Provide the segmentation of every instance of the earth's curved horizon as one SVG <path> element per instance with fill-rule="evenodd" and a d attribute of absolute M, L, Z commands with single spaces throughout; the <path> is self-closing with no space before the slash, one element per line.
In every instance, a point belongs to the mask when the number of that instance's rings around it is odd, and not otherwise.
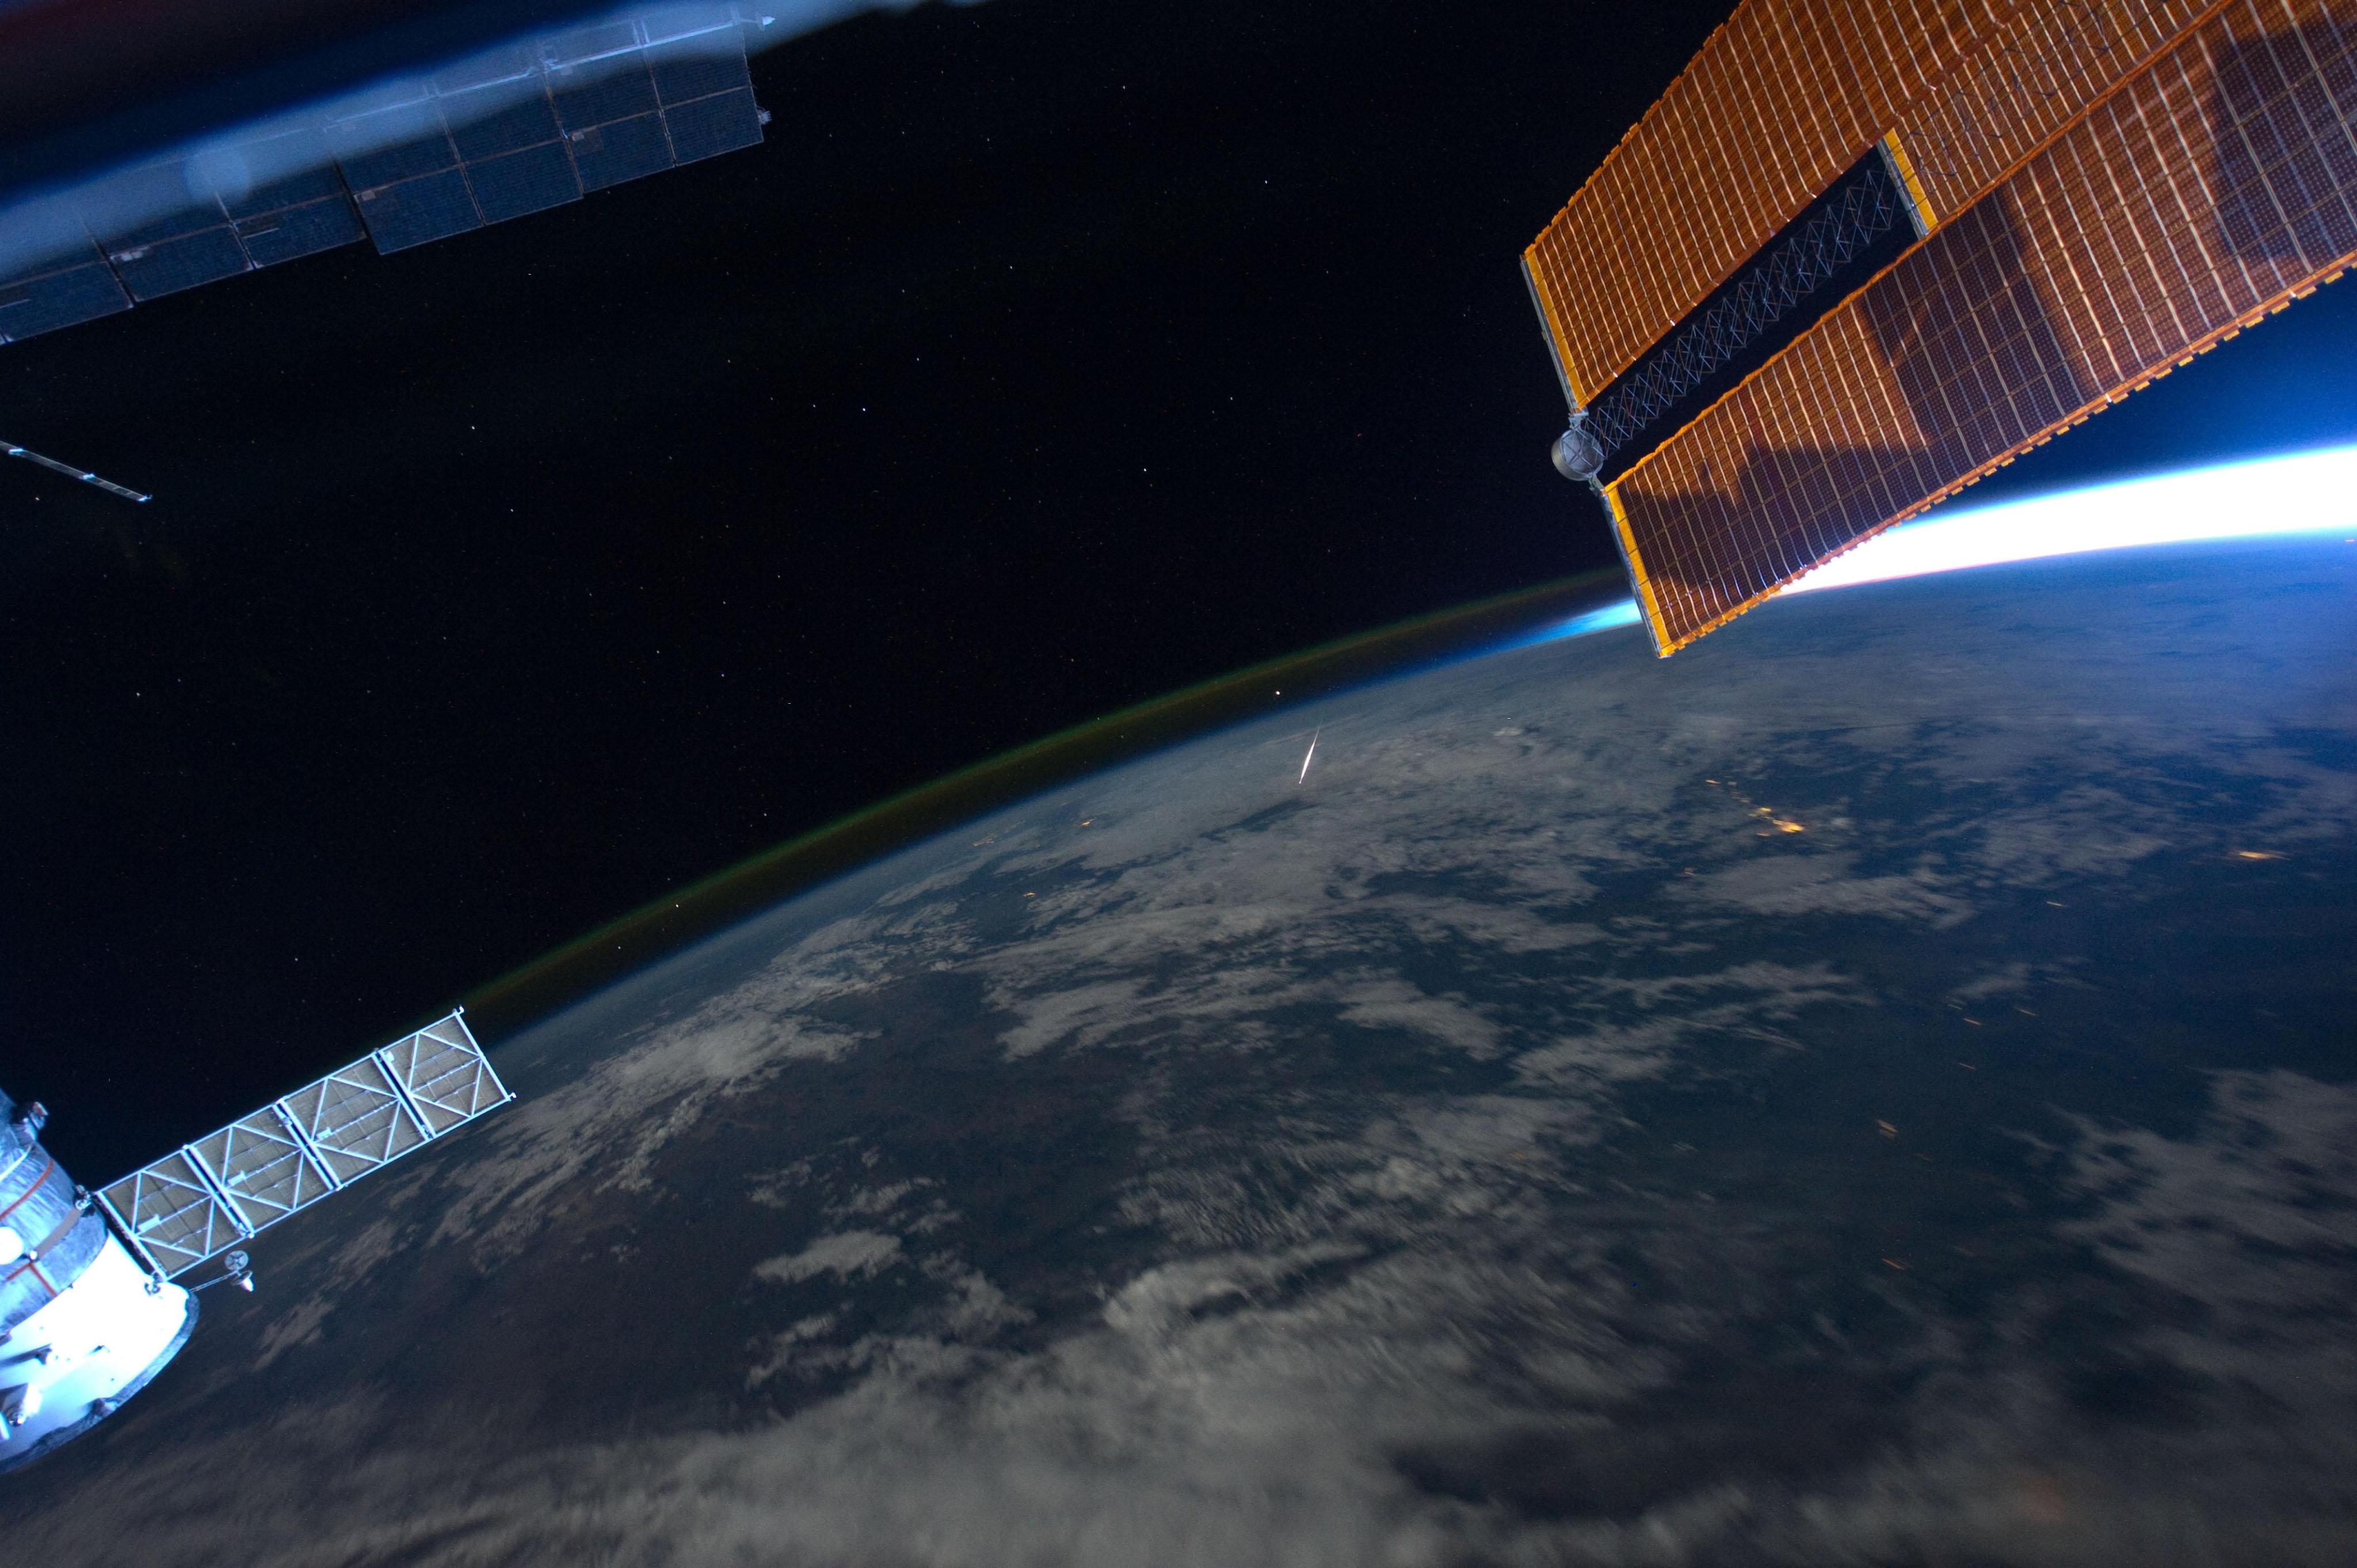
<path fill-rule="evenodd" d="M 1071 780 L 1270 713 L 1298 710 L 1308 699 L 1400 677 L 1429 663 L 1469 657 L 1549 635 L 1599 608 L 1626 602 L 1626 578 L 1619 570 L 1583 573 L 1426 613 L 1275 657 L 1082 722 L 990 756 L 802 833 L 655 898 L 476 988 L 464 1001 L 503 1036 L 762 910 L 894 853 Z"/>
<path fill-rule="evenodd" d="M 2357 547 L 2333 541 L 2156 550 L 1988 569 L 1790 600 L 1663 664 L 1632 629 L 1518 648 L 1355 689 L 1063 785 L 790 900 L 498 1046 L 515 1106 L 262 1239 L 258 1295 L 219 1302 L 167 1374 L 93 1436 L 0 1487 L 0 1523 L 27 1559 L 177 1564 L 856 1563 L 2343 1563 L 2357 1549 L 2357 1056 L 2348 1034 L 2357 950 L 2345 893 L 2357 868 Z"/>

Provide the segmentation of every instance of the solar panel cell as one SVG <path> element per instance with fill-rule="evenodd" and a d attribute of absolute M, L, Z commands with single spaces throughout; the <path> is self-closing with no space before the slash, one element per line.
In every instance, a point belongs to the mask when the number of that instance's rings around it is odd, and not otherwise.
<path fill-rule="evenodd" d="M 466 166 L 466 176 L 485 222 L 502 221 L 579 199 L 582 192 L 564 143 L 549 144 Z"/>
<path fill-rule="evenodd" d="M 214 216 L 216 226 L 203 231 L 112 253 L 118 277 L 134 300 L 141 302 L 249 271 L 250 263 L 239 239 L 216 209 Z"/>
<path fill-rule="evenodd" d="M 503 1102 L 506 1092 L 460 1020 L 455 1015 L 384 1048 L 378 1058 L 431 1135 L 436 1135 Z"/>
<path fill-rule="evenodd" d="M 296 1133 L 274 1106 L 245 1117 L 188 1147 L 249 1228 L 258 1231 L 334 1190 L 303 1149 Z"/>
<path fill-rule="evenodd" d="M 220 1197 L 186 1150 L 178 1152 L 103 1188 L 104 1197 L 135 1243 L 167 1275 L 190 1268 L 244 1239 L 251 1229 Z"/>
<path fill-rule="evenodd" d="M 0 283 L 0 342 L 13 341 L 130 308 L 132 303 L 113 271 L 92 246 L 84 259 L 69 265 L 51 265 L 43 271 Z"/>
<path fill-rule="evenodd" d="M 576 29 L 550 38 L 544 43 L 547 58 L 555 66 L 571 67 L 583 62 L 595 62 L 631 49 L 641 41 L 639 27 L 633 22 L 619 22 Z"/>
<path fill-rule="evenodd" d="M 170 157 L 122 169 L 113 178 L 104 199 L 81 206 L 81 221 L 104 249 L 175 236 L 219 220 L 211 201 L 191 185 L 186 158 Z M 199 214 L 191 220 L 186 209 L 198 207 Z"/>
<path fill-rule="evenodd" d="M 236 226 L 251 263 L 257 267 L 274 264 L 361 240 L 364 231 L 356 211 L 339 184 L 332 196 L 240 220 Z"/>
<path fill-rule="evenodd" d="M 536 80 L 539 67 L 538 51 L 529 40 L 513 43 L 468 57 L 457 63 L 436 71 L 432 79 L 436 92 L 447 96 L 459 96 L 472 90 L 519 82 L 531 83 Z"/>
<path fill-rule="evenodd" d="M 455 110 L 450 112 L 451 139 L 461 160 L 473 163 L 561 139 L 554 110 L 545 95 L 536 91 L 529 97 L 508 104 L 486 115 L 468 120 Z"/>
<path fill-rule="evenodd" d="M 105 248 L 111 255 L 224 225 L 226 216 L 218 203 L 210 201 L 190 205 L 121 232 L 110 232 Z"/>
<path fill-rule="evenodd" d="M 254 217 L 329 199 L 347 199 L 349 191 L 332 163 L 257 185 L 242 196 L 224 195 L 221 204 L 232 219 Z"/>
<path fill-rule="evenodd" d="M 675 161 L 662 114 L 651 113 L 576 132 L 570 144 L 582 188 L 595 190 L 670 168 Z"/>
<path fill-rule="evenodd" d="M 641 59 L 635 59 L 627 67 L 598 75 L 581 70 L 553 70 L 549 80 L 551 95 L 563 125 L 571 132 L 656 111 L 659 105 L 651 76 Z"/>
<path fill-rule="evenodd" d="M 761 127 L 750 89 L 744 89 L 674 106 L 664 112 L 677 161 L 685 163 L 757 144 L 761 140 Z"/>
<path fill-rule="evenodd" d="M 376 249 L 382 254 L 434 241 L 481 226 L 482 221 L 462 173 L 454 168 L 376 189 L 359 192 L 360 212 Z"/>
<path fill-rule="evenodd" d="M 358 194 L 408 179 L 454 167 L 459 161 L 448 137 L 437 125 L 430 134 L 407 141 L 340 157 L 344 180 Z"/>
<path fill-rule="evenodd" d="M 716 54 L 694 42 L 648 51 L 660 102 L 668 106 L 750 86 L 748 64 L 743 53 Z"/>

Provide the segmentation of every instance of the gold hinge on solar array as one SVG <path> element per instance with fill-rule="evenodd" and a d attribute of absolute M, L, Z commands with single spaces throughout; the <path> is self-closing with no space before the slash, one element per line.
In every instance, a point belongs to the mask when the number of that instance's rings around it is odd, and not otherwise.
<path fill-rule="evenodd" d="M 1921 182 L 1897 131 L 1893 130 L 1882 138 L 1879 147 L 1890 173 L 1908 197 L 1910 217 L 1919 239 L 1928 237 L 1937 221 Z"/>
<path fill-rule="evenodd" d="M 1599 492 L 1610 516 L 1615 537 L 1640 607 L 1642 611 L 1658 656 L 1667 658 L 1674 650 L 1656 600 L 1656 596 L 1631 528 L 1627 514 L 1613 485 L 1600 486 Z"/>

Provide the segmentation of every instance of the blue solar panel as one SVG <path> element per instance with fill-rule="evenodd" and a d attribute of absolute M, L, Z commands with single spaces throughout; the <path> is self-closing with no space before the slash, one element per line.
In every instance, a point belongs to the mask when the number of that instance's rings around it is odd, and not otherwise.
<path fill-rule="evenodd" d="M 332 193 L 325 198 L 239 220 L 237 228 L 253 265 L 265 266 L 359 241 L 364 231 L 350 198 L 331 177 Z"/>
<path fill-rule="evenodd" d="M 468 164 L 559 140 L 561 135 L 552 106 L 546 97 L 535 89 L 532 96 L 462 124 L 463 100 L 454 99 L 446 105 L 446 113 L 453 126 L 450 135 L 460 158 Z"/>
<path fill-rule="evenodd" d="M 379 253 L 384 253 L 444 238 L 482 225 L 463 175 L 453 168 L 359 194 L 361 216 Z"/>
<path fill-rule="evenodd" d="M 192 193 L 186 158 L 172 158 L 122 170 L 109 183 L 108 199 L 85 212 L 84 221 L 103 250 L 113 250 L 193 231 L 223 221 L 214 202 Z M 115 212 L 145 215 L 135 229 L 110 219 Z"/>
<path fill-rule="evenodd" d="M 582 192 L 564 143 L 553 143 L 466 166 L 466 174 L 486 222 L 501 221 L 579 199 Z"/>
<path fill-rule="evenodd" d="M 437 127 L 430 134 L 367 152 L 347 155 L 339 159 L 346 182 L 357 194 L 407 179 L 455 167 L 458 160 L 447 136 Z"/>
<path fill-rule="evenodd" d="M 423 78 L 394 78 L 341 102 L 335 115 L 256 126 L 197 156 L 176 155 L 106 177 L 103 202 L 82 209 L 98 242 L 0 282 L 0 343 L 125 309 L 138 302 L 370 237 L 380 252 L 398 251 L 576 199 L 584 194 L 760 142 L 763 133 L 742 48 L 753 16 L 734 0 L 681 4 L 674 0 L 626 19 L 483 52 Z M 51 242 L 71 245 L 77 223 Z M 242 181 L 276 175 L 236 194 Z"/>
<path fill-rule="evenodd" d="M 238 238 L 215 209 L 216 227 L 202 231 L 126 249 L 116 248 L 110 255 L 122 284 L 135 300 L 141 302 L 249 271 L 248 258 Z"/>
<path fill-rule="evenodd" d="M 484 86 L 503 87 L 530 81 L 539 73 L 541 50 L 536 39 L 509 44 L 471 57 L 435 72 L 432 80 L 436 92 L 447 99 Z"/>
<path fill-rule="evenodd" d="M 664 112 L 677 161 L 685 163 L 760 143 L 762 135 L 759 113 L 749 87 L 670 107 Z"/>
<path fill-rule="evenodd" d="M 652 112 L 659 107 L 651 79 L 641 60 L 634 59 L 624 68 L 593 80 L 578 70 L 554 70 L 550 76 L 551 92 L 561 119 L 567 131 L 576 131 Z"/>
<path fill-rule="evenodd" d="M 185 207 L 128 231 L 108 235 L 104 245 L 110 253 L 136 249 L 155 242 L 223 226 L 227 220 L 219 204 L 209 201 L 201 205 Z"/>
<path fill-rule="evenodd" d="M 220 203 L 210 198 L 190 200 L 191 181 L 187 161 L 175 159 L 130 171 L 122 188 L 126 199 L 157 216 L 122 231 L 100 230 L 102 249 L 122 285 L 135 302 L 142 302 L 249 270 L 249 261 Z"/>
<path fill-rule="evenodd" d="M 630 50 L 641 38 L 635 21 L 621 21 L 597 25 L 545 38 L 543 42 L 548 59 L 565 69 L 579 63 L 613 56 Z"/>
<path fill-rule="evenodd" d="M 649 51 L 660 101 L 667 107 L 740 88 L 750 88 L 748 69 L 742 51 L 718 56 L 688 43 Z"/>
<path fill-rule="evenodd" d="M 131 301 L 94 246 L 83 253 L 87 261 L 71 256 L 48 264 L 50 270 L 0 282 L 0 342 L 16 340 L 129 308 Z"/>
<path fill-rule="evenodd" d="M 661 114 L 649 113 L 576 132 L 571 145 L 581 185 L 585 190 L 595 190 L 670 168 L 675 162 Z"/>
<path fill-rule="evenodd" d="M 231 217 L 237 219 L 254 217 L 329 199 L 347 201 L 348 192 L 336 168 L 331 164 L 255 187 L 242 198 L 224 199 L 222 204 Z"/>

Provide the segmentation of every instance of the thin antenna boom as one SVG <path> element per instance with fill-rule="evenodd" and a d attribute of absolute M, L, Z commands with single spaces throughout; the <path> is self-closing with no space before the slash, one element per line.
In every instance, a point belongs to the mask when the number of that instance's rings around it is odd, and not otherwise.
<path fill-rule="evenodd" d="M 134 502 L 147 502 L 151 496 L 112 482 L 95 474 L 50 458 L 12 443 L 0 441 L 0 448 L 7 456 L 25 459 L 60 474 L 72 478 Z"/>

